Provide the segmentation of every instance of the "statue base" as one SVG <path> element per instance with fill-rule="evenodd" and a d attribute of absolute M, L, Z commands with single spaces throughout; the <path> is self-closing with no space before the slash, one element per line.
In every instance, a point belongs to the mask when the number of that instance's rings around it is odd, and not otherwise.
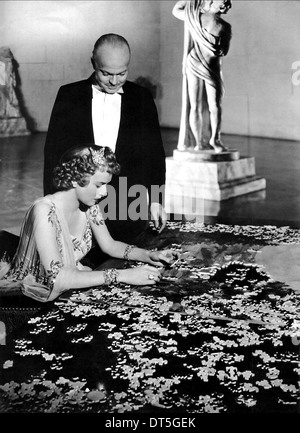
<path fill-rule="evenodd" d="M 24 118 L 23 117 L 19 117 L 17 118 L 0 118 L 0 137 L 21 136 L 28 135 L 31 133 L 30 132 L 27 128 L 27 126 Z"/>
<path fill-rule="evenodd" d="M 212 150 L 201 150 L 197 151 L 191 150 L 179 150 L 177 149 L 173 151 L 173 155 L 174 159 L 182 161 L 212 161 L 210 162 L 217 161 L 229 161 L 238 160 L 240 157 L 240 153 L 236 150 L 232 149 L 224 152 L 218 153 Z"/>
<path fill-rule="evenodd" d="M 175 150 L 172 157 L 166 157 L 166 201 L 172 196 L 179 196 L 219 201 L 265 189 L 266 187 L 266 179 L 256 176 L 255 165 L 255 157 L 240 156 L 238 151 L 234 150 L 217 154 L 212 151 L 185 151 Z"/>

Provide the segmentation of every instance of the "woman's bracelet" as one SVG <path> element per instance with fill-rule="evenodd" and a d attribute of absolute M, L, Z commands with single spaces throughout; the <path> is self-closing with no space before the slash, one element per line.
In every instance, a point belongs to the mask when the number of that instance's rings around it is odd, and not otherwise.
<path fill-rule="evenodd" d="M 127 245 L 124 252 L 123 256 L 124 260 L 130 260 L 129 257 L 130 252 L 135 248 L 137 247 L 134 245 Z"/>
<path fill-rule="evenodd" d="M 104 284 L 108 286 L 119 283 L 118 282 L 118 277 L 119 273 L 117 269 L 113 268 L 109 269 L 104 270 Z"/>

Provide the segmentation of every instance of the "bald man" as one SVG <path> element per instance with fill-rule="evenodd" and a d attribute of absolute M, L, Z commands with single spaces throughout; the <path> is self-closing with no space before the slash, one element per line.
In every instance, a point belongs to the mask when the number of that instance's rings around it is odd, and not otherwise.
<path fill-rule="evenodd" d="M 162 141 L 156 106 L 149 91 L 127 80 L 131 54 L 130 46 L 125 38 L 116 34 L 107 34 L 100 37 L 95 43 L 91 60 L 94 70 L 93 74 L 86 80 L 64 85 L 59 89 L 51 115 L 44 151 L 44 195 L 54 193 L 52 182 L 52 172 L 61 155 L 68 149 L 78 144 L 94 143 L 98 145 L 111 147 L 121 167 L 120 177 L 113 177 L 111 184 L 114 188 L 116 195 L 112 194 L 108 196 L 112 200 L 107 204 L 111 211 L 107 213 L 106 222 L 111 234 L 115 239 L 130 242 L 147 227 L 148 214 L 145 216 L 145 208 L 142 203 L 144 197 L 140 199 L 140 215 L 137 214 L 138 193 L 135 197 L 134 192 L 144 189 L 148 194 L 150 216 L 160 231 L 165 227 L 167 217 L 163 207 L 163 194 L 157 192 L 163 192 L 165 181 L 165 154 Z M 135 211 L 130 215 L 130 209 Z"/>

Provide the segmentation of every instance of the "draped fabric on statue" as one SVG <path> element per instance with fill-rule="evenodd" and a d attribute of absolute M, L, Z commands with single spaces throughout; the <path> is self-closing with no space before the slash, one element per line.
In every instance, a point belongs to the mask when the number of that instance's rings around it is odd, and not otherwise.
<path fill-rule="evenodd" d="M 7 263 L 4 259 L 0 263 L 0 294 L 18 289 L 24 294 L 41 302 L 53 300 L 62 293 L 70 288 L 70 282 L 75 279 L 77 270 L 83 269 L 80 261 L 92 247 L 92 231 L 90 223 L 90 218 L 103 220 L 98 206 L 93 206 L 86 214 L 86 224 L 81 237 L 76 238 L 71 235 L 66 220 L 56 207 L 54 197 L 49 195 L 35 201 L 27 212 L 22 227 L 18 249 L 11 263 Z"/>
<path fill-rule="evenodd" d="M 188 1 L 185 10 L 185 24 L 192 40 L 193 40 L 193 46 L 190 52 L 185 54 L 186 56 L 186 68 L 190 71 L 197 77 L 206 81 L 210 85 L 224 93 L 224 89 L 221 71 L 221 67 L 214 71 L 207 62 L 204 55 L 204 50 L 216 57 L 220 57 L 224 55 L 221 39 L 212 35 L 203 28 L 201 21 L 201 15 L 202 13 L 200 9 L 201 1 Z"/>

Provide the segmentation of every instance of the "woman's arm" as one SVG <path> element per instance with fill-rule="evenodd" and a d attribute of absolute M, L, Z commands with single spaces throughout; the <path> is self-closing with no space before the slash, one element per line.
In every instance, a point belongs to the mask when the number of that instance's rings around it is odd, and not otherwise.
<path fill-rule="evenodd" d="M 187 3 L 187 1 L 181 0 L 177 2 L 173 8 L 172 13 L 175 17 L 181 20 L 184 20 L 185 18 L 185 7 Z"/>
<path fill-rule="evenodd" d="M 170 250 L 156 251 L 152 251 L 141 248 L 130 246 L 126 243 L 115 240 L 111 237 L 104 220 L 98 205 L 96 205 L 90 209 L 88 218 L 89 218 L 94 236 L 98 244 L 103 252 L 108 255 L 115 258 L 126 259 L 147 263 L 152 265 L 159 266 L 170 263 L 176 258 L 176 253 Z"/>
<path fill-rule="evenodd" d="M 68 233 L 61 233 L 62 228 L 60 222 L 57 217 L 55 210 L 49 203 L 39 202 L 34 207 L 31 215 L 32 221 L 32 228 L 36 246 L 41 265 L 43 266 L 49 279 L 48 285 L 56 294 L 55 298 L 59 294 L 69 289 L 85 288 L 104 283 L 104 279 L 103 272 L 96 275 L 90 271 L 81 271 L 76 266 L 72 244 L 67 244 L 70 234 Z"/>
<path fill-rule="evenodd" d="M 139 285 L 153 284 L 160 279 L 160 271 L 156 267 L 147 265 L 134 268 L 115 271 L 108 270 L 100 271 L 93 271 L 79 270 L 76 265 L 73 255 L 72 245 L 65 245 L 62 247 L 63 238 L 70 236 L 69 233 L 61 233 L 62 229 L 54 211 L 48 203 L 41 202 L 33 208 L 32 221 L 32 225 L 33 233 L 40 262 L 46 271 L 48 278 L 49 297 L 43 300 L 51 301 L 69 289 L 81 289 L 100 285 L 120 282 Z M 97 237 L 103 237 L 104 252 L 110 253 L 114 257 L 123 257 L 127 245 L 113 240 L 109 234 L 107 229 L 103 221 L 99 224 L 100 219 L 92 223 L 96 228 L 95 232 Z M 151 253 L 139 248 L 140 252 L 135 254 L 133 258 L 139 260 L 145 259 L 151 262 Z M 153 257 L 158 258 L 159 254 L 156 252 Z M 64 250 L 64 259 L 62 256 L 62 249 Z M 35 292 L 39 290 L 36 286 Z"/>

